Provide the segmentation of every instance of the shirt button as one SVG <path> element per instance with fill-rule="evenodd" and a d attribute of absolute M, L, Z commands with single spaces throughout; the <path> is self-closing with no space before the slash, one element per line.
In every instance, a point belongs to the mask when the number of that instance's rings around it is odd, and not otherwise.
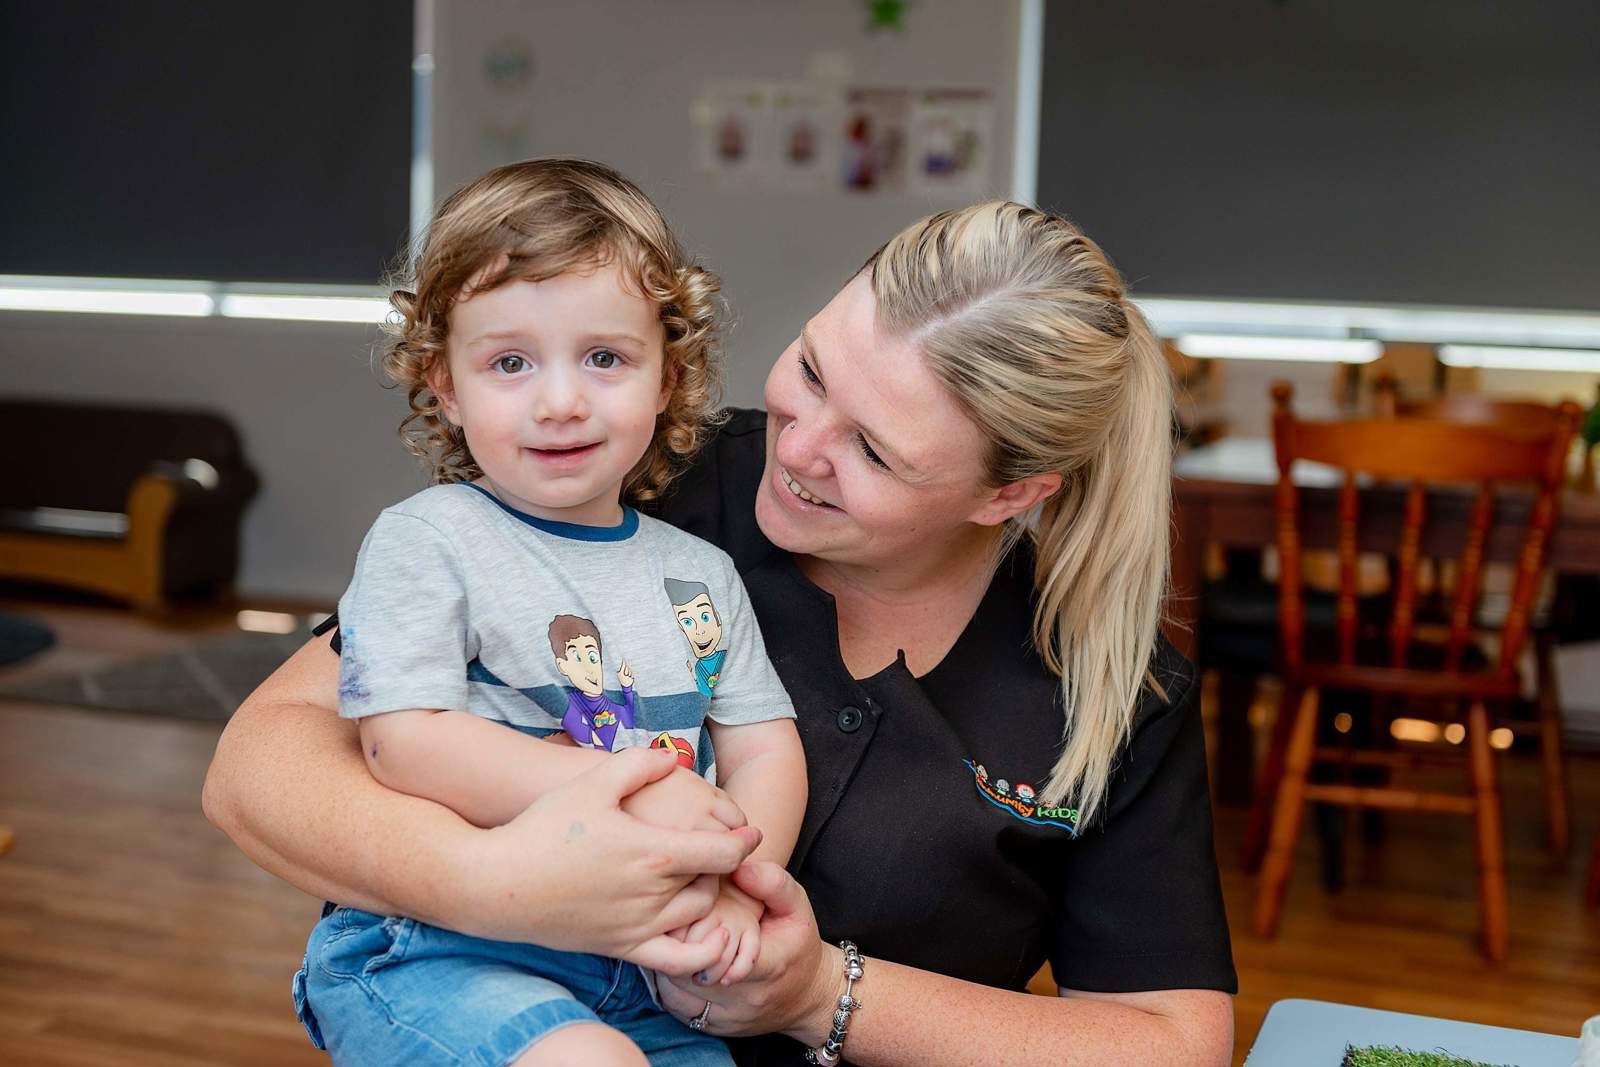
<path fill-rule="evenodd" d="M 863 714 L 859 709 L 853 706 L 846 706 L 838 712 L 837 721 L 838 728 L 845 733 L 855 733 L 860 727 L 863 720 Z"/>

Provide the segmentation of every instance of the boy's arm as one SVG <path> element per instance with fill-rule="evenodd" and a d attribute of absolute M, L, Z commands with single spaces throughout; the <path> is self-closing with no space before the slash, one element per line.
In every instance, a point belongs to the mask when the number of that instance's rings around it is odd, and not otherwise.
<path fill-rule="evenodd" d="M 553 746 L 522 732 L 462 711 L 417 709 L 378 713 L 359 720 L 363 757 L 374 778 L 391 789 L 444 804 L 478 827 L 493 827 L 509 822 L 543 794 L 594 766 L 606 754 L 576 747 Z"/>
<path fill-rule="evenodd" d="M 414 709 L 376 714 L 359 720 L 363 756 L 374 778 L 391 789 L 444 804 L 477 826 L 492 827 L 510 822 L 536 799 L 596 765 L 609 754 L 573 745 L 555 744 L 462 711 Z M 731 802 L 690 771 L 680 768 L 622 801 L 623 810 L 654 825 L 679 829 L 705 829 L 740 826 L 745 822 Z"/>
<path fill-rule="evenodd" d="M 763 831 L 763 841 L 750 858 L 787 864 L 796 841 L 807 804 L 808 788 L 803 751 L 793 717 L 737 725 L 722 724 L 707 718 L 718 769 L 719 785 L 744 812 L 750 824 Z"/>

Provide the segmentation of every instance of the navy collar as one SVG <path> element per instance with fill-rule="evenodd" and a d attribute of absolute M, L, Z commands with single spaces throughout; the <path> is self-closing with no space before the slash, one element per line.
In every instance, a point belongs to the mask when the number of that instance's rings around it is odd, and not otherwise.
<path fill-rule="evenodd" d="M 507 514 L 528 525 L 551 535 L 574 540 L 597 542 L 610 542 L 628 540 L 639 528 L 639 514 L 634 508 L 623 505 L 623 519 L 618 525 L 609 527 L 593 526 L 549 520 L 521 511 L 510 506 L 482 486 L 471 482 L 461 482 L 461 484 L 480 493 L 499 507 Z"/>

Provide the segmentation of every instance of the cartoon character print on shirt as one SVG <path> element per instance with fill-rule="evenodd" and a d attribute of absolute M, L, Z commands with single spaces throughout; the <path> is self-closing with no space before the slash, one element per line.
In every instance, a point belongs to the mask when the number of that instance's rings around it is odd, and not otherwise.
<path fill-rule="evenodd" d="M 1073 836 L 1077 836 L 1078 809 L 1069 807 L 1047 807 L 1037 803 L 1035 788 L 1025 782 L 1013 785 L 1003 778 L 992 779 L 986 767 L 968 758 L 962 762 L 971 771 L 977 793 L 987 801 L 1015 818 L 1033 825 L 1051 826 L 1063 829 Z"/>
<path fill-rule="evenodd" d="M 567 689 L 568 703 L 562 722 L 563 728 L 578 744 L 608 751 L 613 751 L 618 727 L 633 729 L 636 703 L 632 672 L 624 659 L 616 672 L 625 701 L 619 705 L 604 695 L 602 647 L 598 628 L 590 619 L 564 613 L 555 617 L 549 626 L 548 635 L 557 670 L 573 684 Z"/>
<path fill-rule="evenodd" d="M 712 696 L 720 677 L 727 650 L 719 648 L 724 635 L 720 617 L 711 600 L 708 587 L 700 582 L 666 578 L 663 583 L 681 630 L 688 642 L 693 657 L 686 662 L 699 690 L 706 697 Z"/>

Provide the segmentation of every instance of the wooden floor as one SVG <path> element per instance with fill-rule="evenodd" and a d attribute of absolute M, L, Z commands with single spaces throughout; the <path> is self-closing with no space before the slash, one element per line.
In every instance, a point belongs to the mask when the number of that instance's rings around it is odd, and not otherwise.
<path fill-rule="evenodd" d="M 290 1011 L 289 984 L 318 903 L 260 872 L 203 820 L 197 799 L 218 726 L 144 716 L 0 702 L 0 823 L 16 830 L 17 847 L 0 861 L 0 1063 L 12 1067 L 263 1065 L 279 1067 L 327 1062 L 311 1048 Z M 1271 1002 L 1306 997 L 1575 1035 L 1583 1019 L 1600 1011 L 1600 916 L 1581 909 L 1581 862 L 1600 827 L 1600 758 L 1572 759 L 1577 846 L 1570 866 L 1553 865 L 1543 849 L 1536 762 L 1524 754 L 1503 759 L 1511 904 L 1511 960 L 1499 971 L 1486 965 L 1474 949 L 1473 857 L 1467 821 L 1445 817 L 1390 817 L 1385 842 L 1372 849 L 1352 840 L 1349 887 L 1336 897 L 1321 892 L 1314 844 L 1303 840 L 1281 935 L 1265 943 L 1247 933 L 1253 885 L 1233 861 L 1244 813 L 1232 807 L 1218 811 L 1219 848 L 1240 978 L 1235 1063 L 1241 1062 Z M 48 654 L 60 664 L 159 650 L 221 624 L 217 617 L 181 619 L 173 632 L 116 613 L 61 609 L 49 613 L 68 647 Z"/>

